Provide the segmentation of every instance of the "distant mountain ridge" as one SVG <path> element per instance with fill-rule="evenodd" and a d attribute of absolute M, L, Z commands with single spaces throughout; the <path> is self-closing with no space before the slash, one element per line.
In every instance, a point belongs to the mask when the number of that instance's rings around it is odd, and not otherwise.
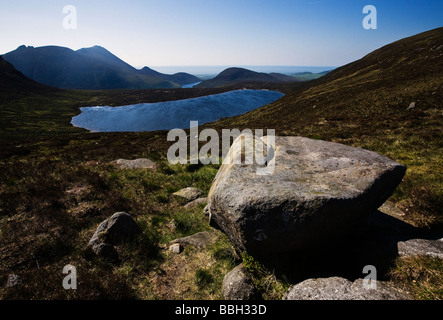
<path fill-rule="evenodd" d="M 178 88 L 185 84 L 201 81 L 200 79 L 190 74 L 180 73 L 173 75 L 168 75 L 157 72 L 146 67 L 139 71 L 99 45 L 89 48 L 83 48 L 76 51 L 68 48 L 56 46 L 32 47 L 27 47 L 23 45 L 12 51 L 3 55 L 3 58 L 26 76 L 40 83 L 55 87 L 67 89 L 139 89 L 162 88 Z M 147 72 L 148 68 L 153 72 Z"/>
<path fill-rule="evenodd" d="M 284 82 L 297 82 L 297 79 L 293 78 L 293 77 L 278 73 L 265 73 L 257 72 L 242 68 L 233 67 L 226 69 L 219 74 L 214 78 L 202 82 L 195 87 L 200 88 L 211 88 L 222 87 L 231 85 L 239 83 L 246 83 L 265 82 L 269 83 Z"/>

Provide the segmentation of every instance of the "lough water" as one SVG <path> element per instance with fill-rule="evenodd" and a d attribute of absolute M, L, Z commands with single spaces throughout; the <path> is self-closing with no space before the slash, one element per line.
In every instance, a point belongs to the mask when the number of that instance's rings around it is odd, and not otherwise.
<path fill-rule="evenodd" d="M 197 121 L 201 124 L 215 121 L 222 118 L 240 115 L 270 103 L 277 100 L 284 95 L 278 91 L 260 90 L 236 90 L 229 92 L 190 99 L 155 103 L 145 103 L 118 107 L 102 106 L 81 108 L 81 114 L 72 118 L 71 124 L 77 127 L 83 128 L 95 132 L 133 132 L 163 130 L 169 130 L 177 128 L 184 129 L 188 129 L 191 121 Z"/>

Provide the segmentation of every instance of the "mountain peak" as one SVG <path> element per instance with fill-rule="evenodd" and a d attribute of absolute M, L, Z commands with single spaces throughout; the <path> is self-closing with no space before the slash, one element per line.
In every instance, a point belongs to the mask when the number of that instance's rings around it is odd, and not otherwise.
<path fill-rule="evenodd" d="M 257 72 L 243 68 L 235 67 L 231 67 L 224 70 L 214 78 L 209 80 L 204 81 L 197 86 L 201 88 L 220 87 L 241 83 L 259 83 L 257 82 L 265 83 L 288 82 L 298 82 L 295 78 L 281 74 L 276 73 L 270 74 Z"/>
<path fill-rule="evenodd" d="M 102 46 L 97 45 L 87 48 L 83 48 L 75 51 L 66 47 L 54 46 L 47 46 L 34 48 L 23 45 L 15 50 L 3 55 L 4 59 L 10 63 L 19 71 L 28 77 L 43 84 L 55 87 L 69 89 L 137 89 L 160 88 L 178 88 L 185 84 L 199 82 L 198 78 L 189 74 L 165 75 L 146 67 L 141 70 L 136 69 L 113 54 Z"/>
<path fill-rule="evenodd" d="M 22 45 L 20 46 L 15 50 L 22 50 L 31 49 L 35 49 L 33 48 L 35 47 L 31 46 Z"/>
<path fill-rule="evenodd" d="M 112 54 L 110 51 L 103 47 L 98 45 L 93 45 L 95 46 L 82 48 L 76 51 L 79 53 L 86 53 L 103 54 Z"/>

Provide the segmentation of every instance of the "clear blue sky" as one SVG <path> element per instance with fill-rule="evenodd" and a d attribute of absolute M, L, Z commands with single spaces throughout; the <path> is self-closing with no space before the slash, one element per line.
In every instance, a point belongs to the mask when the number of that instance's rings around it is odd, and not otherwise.
<path fill-rule="evenodd" d="M 386 0 L 191 0 L 109 0 L 105 1 L 91 0 L 7 0 L 0 3 L 0 53 L 6 53 L 23 44 L 31 46 L 58 45 L 76 49 L 97 45 L 101 45 L 135 67 L 147 66 L 228 65 L 287 65 L 310 66 L 339 66 L 355 60 L 380 47 L 396 40 L 428 30 L 443 26 L 443 0 L 390 1 Z M 377 9 L 377 30 L 366 30 L 361 26 L 364 15 L 361 11 L 365 5 L 374 5 Z M 62 23 L 64 16 L 62 10 L 65 5 L 74 5 L 77 9 L 77 30 L 64 30 Z"/>

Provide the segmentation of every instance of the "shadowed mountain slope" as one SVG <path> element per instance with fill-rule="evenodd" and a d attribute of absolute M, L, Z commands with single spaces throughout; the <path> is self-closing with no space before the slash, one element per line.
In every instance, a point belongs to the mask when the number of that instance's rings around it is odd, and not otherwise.
<path fill-rule="evenodd" d="M 54 89 L 36 82 L 30 79 L 14 68 L 11 64 L 6 61 L 0 56 L 0 92 L 10 92 L 21 91 L 25 92 L 44 91 Z"/>

